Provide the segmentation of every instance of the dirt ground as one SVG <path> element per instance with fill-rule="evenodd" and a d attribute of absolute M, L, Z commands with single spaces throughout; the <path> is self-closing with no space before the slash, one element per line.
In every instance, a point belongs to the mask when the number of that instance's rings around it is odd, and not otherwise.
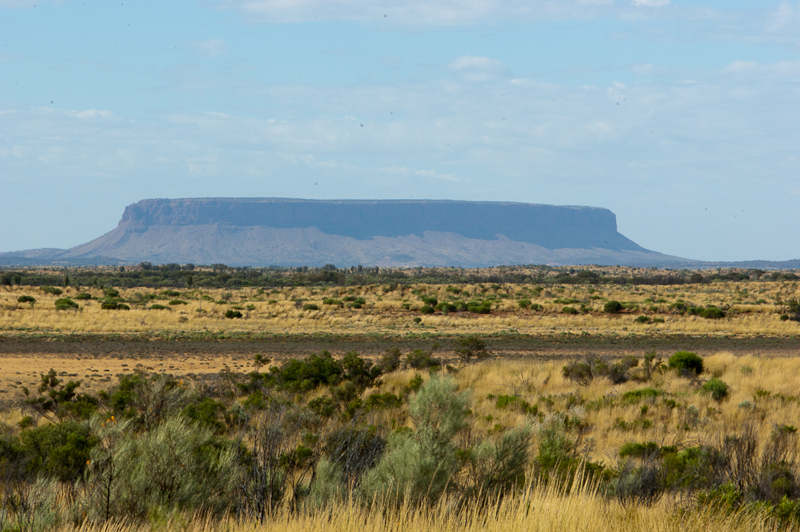
<path fill-rule="evenodd" d="M 255 341 L 171 341 L 140 339 L 58 338 L 35 339 L 15 338 L 0 338 L 0 404 L 12 404 L 22 398 L 22 386 L 34 390 L 40 382 L 40 374 L 54 368 L 63 380 L 82 380 L 81 390 L 95 392 L 115 383 L 118 375 L 132 372 L 139 365 L 152 372 L 199 377 L 218 373 L 226 366 L 235 372 L 246 373 L 253 370 L 252 359 L 257 352 L 266 355 L 275 363 L 293 357 L 301 357 L 327 349 L 336 357 L 353 350 L 365 356 L 377 357 L 395 346 L 405 353 L 418 349 L 430 349 L 435 342 L 441 346 L 435 354 L 445 359 L 454 358 L 451 338 L 395 338 L 355 337 L 321 338 L 306 336 L 294 338 L 284 336 Z M 610 356 L 639 355 L 654 348 L 660 356 L 668 356 L 679 350 L 689 350 L 705 356 L 722 351 L 739 355 L 794 356 L 800 353 L 800 338 L 671 337 L 590 337 L 572 336 L 538 337 L 486 337 L 487 348 L 496 356 L 508 358 L 534 357 L 563 358 L 593 354 Z"/>

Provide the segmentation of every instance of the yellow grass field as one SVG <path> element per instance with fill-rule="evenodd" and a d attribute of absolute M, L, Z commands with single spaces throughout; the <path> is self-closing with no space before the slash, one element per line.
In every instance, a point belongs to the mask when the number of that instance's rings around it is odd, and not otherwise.
<path fill-rule="evenodd" d="M 433 331 L 443 334 L 487 333 L 509 331 L 530 334 L 570 333 L 644 335 L 699 334 L 749 336 L 790 336 L 800 334 L 800 322 L 779 319 L 786 311 L 786 301 L 800 298 L 798 282 L 718 282 L 707 284 L 664 286 L 553 285 L 544 287 L 508 284 L 492 288 L 479 285 L 415 285 L 389 290 L 389 286 L 310 288 L 281 288 L 267 291 L 250 288 L 235 290 L 181 290 L 178 295 L 164 296 L 163 291 L 139 288 L 120 290 L 120 297 L 128 302 L 130 310 L 101 310 L 102 290 L 67 287 L 60 296 L 46 294 L 36 287 L 16 286 L 0 289 L 0 334 L 49 333 L 140 333 L 158 331 L 195 332 L 317 333 L 402 335 L 410 332 Z M 479 300 L 491 301 L 491 314 L 463 312 L 420 314 L 423 297 L 434 297 L 440 302 Z M 701 306 L 715 305 L 727 312 L 724 319 L 708 319 L 681 313 L 673 307 L 681 302 Z M 80 293 L 89 293 L 94 299 L 77 301 L 79 310 L 56 311 L 55 300 L 65 297 L 75 298 Z M 618 314 L 603 313 L 604 303 L 611 300 L 620 301 L 627 308 Z M 517 304 L 521 298 L 542 306 L 541 310 L 524 309 Z M 361 308 L 347 308 L 347 297 L 365 300 Z M 225 313 L 231 310 L 241 312 L 242 319 L 225 319 Z M 35 304 L 17 302 L 24 294 L 36 298 Z M 576 314 L 564 314 L 564 306 L 581 310 Z M 323 304 L 326 298 L 340 301 L 342 305 Z M 316 305 L 319 310 L 302 310 L 305 305 Z M 648 318 L 649 323 L 635 322 L 640 315 Z M 164 310 L 152 310 L 153 303 L 164 306 Z"/>

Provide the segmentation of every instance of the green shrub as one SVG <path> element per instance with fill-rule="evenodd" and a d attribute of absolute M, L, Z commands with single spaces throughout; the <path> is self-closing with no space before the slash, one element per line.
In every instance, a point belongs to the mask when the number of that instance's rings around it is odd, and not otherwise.
<path fill-rule="evenodd" d="M 227 426 L 220 419 L 225 412 L 226 408 L 224 403 L 208 397 L 200 401 L 196 401 L 191 403 L 185 407 L 182 412 L 187 419 L 211 430 L 216 434 L 223 434 Z"/>
<path fill-rule="evenodd" d="M 378 365 L 384 373 L 388 373 L 398 370 L 401 364 L 401 353 L 399 349 L 395 347 L 388 350 L 382 357 Z"/>
<path fill-rule="evenodd" d="M 578 361 L 574 361 L 562 367 L 562 375 L 566 378 L 584 386 L 589 384 L 596 377 L 605 377 L 615 384 L 627 382 L 628 378 L 628 371 L 632 368 L 638 365 L 638 358 L 631 356 L 624 357 L 611 364 L 598 357 L 587 356 L 583 362 Z"/>
<path fill-rule="evenodd" d="M 20 434 L 20 450 L 25 458 L 27 472 L 33 477 L 41 474 L 56 478 L 63 482 L 74 482 L 82 477 L 92 450 L 97 441 L 86 424 L 69 420 L 61 423 L 44 425 L 40 427 L 23 430 Z"/>
<path fill-rule="evenodd" d="M 465 426 L 469 396 L 467 392 L 457 393 L 457 384 L 451 379 L 434 377 L 428 381 L 410 401 L 410 413 L 417 430 L 412 435 L 405 432 L 392 434 L 389 440 L 389 450 L 383 454 L 376 467 L 366 473 L 359 487 L 364 500 L 400 504 L 405 501 L 414 506 L 425 504 L 435 505 L 448 487 L 454 488 L 453 480 L 460 464 L 456 452 L 457 448 L 453 440 L 457 432 Z"/>
<path fill-rule="evenodd" d="M 666 485 L 676 488 L 685 487 L 703 487 L 709 485 L 715 473 L 714 468 L 714 462 L 715 454 L 711 448 L 707 446 L 687 447 L 679 452 L 663 452 L 663 465 Z"/>
<path fill-rule="evenodd" d="M 344 500 L 344 494 L 346 491 L 345 479 L 341 467 L 335 462 L 330 460 L 326 457 L 322 457 L 317 464 L 314 477 L 309 489 L 309 493 L 304 505 L 312 513 L 326 508 L 335 506 Z"/>
<path fill-rule="evenodd" d="M 231 319 L 235 319 L 242 318 L 243 314 L 239 311 L 230 309 L 225 312 L 225 318 Z"/>
<path fill-rule="evenodd" d="M 381 394 L 379 393 L 373 393 L 368 396 L 364 404 L 367 411 L 376 410 L 380 410 L 396 408 L 400 408 L 403 404 L 403 399 L 399 396 L 389 392 Z"/>
<path fill-rule="evenodd" d="M 296 392 L 310 391 L 321 385 L 335 386 L 341 381 L 344 371 L 342 363 L 334 359 L 328 351 L 324 350 L 319 355 L 311 354 L 302 360 L 294 359 L 287 361 L 280 367 L 271 367 L 270 375 L 277 385 L 281 388 Z"/>
<path fill-rule="evenodd" d="M 579 311 L 573 307 L 567 306 L 566 306 L 562 308 L 562 313 L 575 315 L 574 314 L 579 314 Z"/>
<path fill-rule="evenodd" d="M 415 349 L 414 351 L 406 356 L 405 366 L 409 368 L 420 369 L 438 368 L 442 365 L 441 361 L 433 357 L 432 352 L 419 349 Z"/>
<path fill-rule="evenodd" d="M 104 289 L 104 295 L 108 298 L 118 298 L 121 296 L 120 295 L 119 291 L 111 287 Z"/>
<path fill-rule="evenodd" d="M 526 414 L 530 413 L 534 414 L 539 411 L 537 406 L 531 406 L 529 402 L 515 395 L 499 395 L 494 406 L 499 409 L 513 409 Z"/>
<path fill-rule="evenodd" d="M 347 425 L 335 429 L 326 437 L 322 446 L 323 458 L 332 462 L 341 471 L 341 480 L 351 487 L 357 484 L 363 474 L 374 467 L 381 457 L 386 447 L 387 441 L 384 435 L 373 425 L 368 427 Z M 341 492 L 346 493 L 346 489 Z"/>
<path fill-rule="evenodd" d="M 3 505 L 0 509 L 0 526 L 4 532 L 41 532 L 60 529 L 65 525 L 69 526 L 67 509 L 63 503 L 63 488 L 60 482 L 54 478 L 40 477 L 30 483 L 20 482 L 14 482 L 14 487 L 9 486 L 10 481 L 6 482 Z"/>
<path fill-rule="evenodd" d="M 106 310 L 128 310 L 131 308 L 127 304 L 123 303 L 118 300 L 110 299 L 106 299 L 101 304 L 101 309 Z"/>
<path fill-rule="evenodd" d="M 352 351 L 345 354 L 340 363 L 343 370 L 343 379 L 344 379 L 354 384 L 359 394 L 367 388 L 376 386 L 380 383 L 379 379 L 383 372 L 380 365 L 375 365 L 371 360 L 360 357 L 356 352 Z"/>
<path fill-rule="evenodd" d="M 441 311 L 445 314 L 451 312 L 457 312 L 459 309 L 458 305 L 446 302 L 439 302 L 433 309 Z"/>
<path fill-rule="evenodd" d="M 87 477 L 87 484 L 92 488 L 86 510 L 88 517 L 99 520 L 109 516 L 124 516 L 130 519 L 139 520 L 147 518 L 153 511 L 192 510 L 212 516 L 220 517 L 235 506 L 238 481 L 241 477 L 241 471 L 236 462 L 234 449 L 214 439 L 211 430 L 191 422 L 180 416 L 173 416 L 149 431 L 134 435 L 130 433 L 112 446 L 98 446 L 92 451 L 91 464 Z"/>
<path fill-rule="evenodd" d="M 79 300 L 91 300 L 92 298 L 91 294 L 87 293 L 84 292 L 77 295 L 76 295 L 74 299 Z"/>
<path fill-rule="evenodd" d="M 318 305 L 314 304 L 304 304 L 302 308 L 302 310 L 306 311 L 311 310 L 317 311 L 319 309 Z"/>
<path fill-rule="evenodd" d="M 517 301 L 518 306 L 521 308 L 525 309 L 529 309 L 531 305 L 531 301 L 528 299 L 521 299 Z"/>
<path fill-rule="evenodd" d="M 467 311 L 480 314 L 487 314 L 491 312 L 491 301 L 471 301 L 467 303 Z"/>
<path fill-rule="evenodd" d="M 70 310 L 74 310 L 79 308 L 78 304 L 69 298 L 61 298 L 56 300 L 55 304 L 55 308 L 57 311 Z"/>
<path fill-rule="evenodd" d="M 650 318 L 644 315 L 639 315 L 634 321 L 637 323 L 646 324 L 650 322 Z"/>
<path fill-rule="evenodd" d="M 171 310 L 171 308 L 167 306 L 159 304 L 154 304 L 149 308 L 152 310 Z"/>
<path fill-rule="evenodd" d="M 668 367 L 677 369 L 681 371 L 687 371 L 692 372 L 698 375 L 702 373 L 704 369 L 702 358 L 695 353 L 686 351 L 679 351 L 670 357 L 668 361 Z"/>
<path fill-rule="evenodd" d="M 702 386 L 702 392 L 711 394 L 711 395 L 714 400 L 720 401 L 728 396 L 729 389 L 728 385 L 721 380 L 713 377 Z"/>
<path fill-rule="evenodd" d="M 623 309 L 623 305 L 618 301 L 614 300 L 610 300 L 604 304 L 604 312 L 609 313 L 618 313 Z"/>
<path fill-rule="evenodd" d="M 433 307 L 429 305 L 426 304 L 421 307 L 419 312 L 422 314 L 433 314 L 435 311 Z"/>
<path fill-rule="evenodd" d="M 708 306 L 707 308 L 700 311 L 699 315 L 706 319 L 721 319 L 725 317 L 725 312 L 718 308 L 713 306 Z"/>
<path fill-rule="evenodd" d="M 26 295 L 22 295 L 17 298 L 18 303 L 29 303 L 33 304 L 37 301 L 34 297 Z"/>
<path fill-rule="evenodd" d="M 309 409 L 322 418 L 329 418 L 339 409 L 339 402 L 329 396 L 322 396 L 309 401 L 308 406 Z"/>
<path fill-rule="evenodd" d="M 169 301 L 169 305 L 174 306 L 181 305 L 185 305 L 189 304 L 185 301 L 175 299 L 177 300 L 173 300 Z"/>
<path fill-rule="evenodd" d="M 562 367 L 562 375 L 566 378 L 584 386 L 588 385 L 593 379 L 594 375 L 593 374 L 591 364 L 584 362 L 572 362 Z"/>
<path fill-rule="evenodd" d="M 629 391 L 624 393 L 622 397 L 623 401 L 634 403 L 646 398 L 655 398 L 659 396 L 664 394 L 664 392 L 660 390 L 647 387 L 649 388 L 645 388 Z"/>
<path fill-rule="evenodd" d="M 46 293 L 49 294 L 57 296 L 61 295 L 64 292 L 60 289 L 52 286 L 46 285 L 41 287 L 41 290 Z"/>
<path fill-rule="evenodd" d="M 454 350 L 463 362 L 467 363 L 473 358 L 480 360 L 485 359 L 489 357 L 489 352 L 487 351 L 485 342 L 478 335 L 470 335 L 454 339 Z"/>
<path fill-rule="evenodd" d="M 619 450 L 619 455 L 621 458 L 628 457 L 645 458 L 659 455 L 660 450 L 659 447 L 655 442 L 650 441 L 645 443 L 629 442 L 625 443 Z"/>

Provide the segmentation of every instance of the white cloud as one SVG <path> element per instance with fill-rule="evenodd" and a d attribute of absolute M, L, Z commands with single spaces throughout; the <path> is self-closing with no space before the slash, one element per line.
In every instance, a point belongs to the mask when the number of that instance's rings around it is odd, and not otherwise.
<path fill-rule="evenodd" d="M 789 3 L 783 2 L 773 11 L 768 13 L 767 18 L 767 30 L 772 32 L 781 30 L 790 27 L 800 19 L 800 9 L 796 8 Z"/>
<path fill-rule="evenodd" d="M 113 119 L 117 118 L 114 114 L 109 111 L 104 110 L 88 109 L 90 110 L 78 111 L 66 111 L 65 113 L 69 116 L 73 116 L 80 119 L 84 120 L 88 120 L 97 118 L 102 119 Z"/>
<path fill-rule="evenodd" d="M 210 58 L 217 57 L 227 54 L 228 50 L 225 41 L 221 39 L 208 39 L 210 40 L 196 41 L 189 43 L 191 48 L 205 56 Z"/>
<path fill-rule="evenodd" d="M 502 20 L 582 18 L 596 15 L 613 5 L 613 0 L 399 0 L 379 2 L 372 0 L 222 0 L 215 3 L 218 8 L 241 11 L 249 20 L 276 22 L 294 22 L 328 20 L 377 21 L 391 25 L 424 25 L 445 26 L 480 23 Z"/>
<path fill-rule="evenodd" d="M 454 174 L 442 174 L 437 172 L 433 170 L 418 170 L 413 173 L 418 176 L 423 177 L 427 177 L 445 180 L 446 181 L 457 182 L 459 181 Z"/>
<path fill-rule="evenodd" d="M 0 0 L 0 8 L 30 8 L 35 7 L 38 5 L 36 4 L 53 3 L 57 4 L 61 3 L 61 0 Z"/>
<path fill-rule="evenodd" d="M 658 7 L 670 4 L 670 0 L 631 0 L 631 4 L 635 6 L 654 7 Z"/>
<path fill-rule="evenodd" d="M 455 72 L 465 80 L 473 82 L 487 82 L 509 77 L 510 73 L 508 67 L 501 62 L 497 60 L 485 57 L 467 56 L 462 56 L 449 64 L 449 68 Z"/>

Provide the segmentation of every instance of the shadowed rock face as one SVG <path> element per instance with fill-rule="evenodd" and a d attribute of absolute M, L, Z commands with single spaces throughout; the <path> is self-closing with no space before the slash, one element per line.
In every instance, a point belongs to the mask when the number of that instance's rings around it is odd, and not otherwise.
<path fill-rule="evenodd" d="M 615 215 L 607 209 L 587 207 L 565 207 L 516 203 L 412 200 L 338 200 L 326 201 L 266 198 L 262 199 L 209 198 L 205 199 L 146 199 L 127 207 L 117 228 L 87 244 L 42 255 L 10 255 L 4 259 L 68 264 L 153 262 L 209 264 L 219 262 L 235 266 L 320 266 L 327 263 L 339 265 L 418 266 L 446 266 L 479 267 L 516 264 L 612 264 L 644 266 L 681 266 L 689 261 L 648 251 L 617 232 Z"/>
<path fill-rule="evenodd" d="M 361 241 L 377 237 L 423 236 L 425 232 L 446 232 L 472 239 L 493 240 L 502 235 L 513 241 L 530 243 L 549 249 L 573 248 L 647 251 L 617 232 L 615 215 L 607 209 L 587 207 L 563 207 L 517 203 L 407 200 L 389 201 L 323 201 L 288 199 L 145 199 L 126 208 L 120 224 L 136 231 L 153 226 L 181 226 L 218 224 L 222 226 L 245 227 L 261 226 L 280 229 L 315 228 L 326 234 L 345 236 Z"/>

